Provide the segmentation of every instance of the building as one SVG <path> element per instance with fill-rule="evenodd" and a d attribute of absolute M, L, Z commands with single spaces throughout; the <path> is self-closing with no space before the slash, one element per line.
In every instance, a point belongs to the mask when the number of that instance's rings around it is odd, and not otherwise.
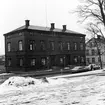
<path fill-rule="evenodd" d="M 48 69 L 52 67 L 53 66 L 61 66 L 63 67 L 69 65 L 84 65 L 85 63 L 85 35 L 80 33 L 79 33 L 69 30 L 66 29 L 66 24 L 65 26 L 64 24 L 62 29 L 55 28 L 55 27 L 54 23 L 51 23 L 51 27 L 43 27 L 30 25 L 29 20 L 25 20 L 25 25 L 14 30 L 8 33 L 4 34 L 5 38 L 5 50 L 6 64 L 5 62 L 6 70 L 9 71 L 20 71 L 18 70 L 25 71 L 43 69 Z"/>
<path fill-rule="evenodd" d="M 4 55 L 0 55 L 0 65 L 4 65 L 5 63 L 5 56 Z"/>
<path fill-rule="evenodd" d="M 93 63 L 99 65 L 100 65 L 99 55 L 99 51 L 100 52 L 102 64 L 104 67 L 105 63 L 105 41 L 103 37 L 99 36 L 96 38 L 91 38 L 86 44 L 86 63 L 87 65 Z"/>

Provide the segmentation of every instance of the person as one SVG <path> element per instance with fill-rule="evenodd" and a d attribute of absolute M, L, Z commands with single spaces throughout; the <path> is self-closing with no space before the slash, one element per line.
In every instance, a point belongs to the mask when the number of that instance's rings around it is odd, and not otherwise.
<path fill-rule="evenodd" d="M 93 65 L 91 63 L 90 68 L 92 72 L 93 69 Z"/>

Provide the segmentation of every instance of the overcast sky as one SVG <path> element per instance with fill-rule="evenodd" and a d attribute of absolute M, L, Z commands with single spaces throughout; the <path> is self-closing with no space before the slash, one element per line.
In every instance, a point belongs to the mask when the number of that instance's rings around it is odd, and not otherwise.
<path fill-rule="evenodd" d="M 81 25 L 77 23 L 78 17 L 76 15 L 68 13 L 73 10 L 78 6 L 79 2 L 78 0 L 0 0 L 0 55 L 5 53 L 4 46 L 4 38 L 3 34 L 4 34 L 17 28 L 25 24 L 25 21 L 23 20 L 29 19 L 31 25 L 46 26 L 50 27 L 50 23 L 55 23 L 55 27 L 58 28 L 62 28 L 62 25 L 67 25 L 67 29 L 73 30 L 81 33 L 85 33 L 84 28 L 83 30 L 83 25 Z"/>

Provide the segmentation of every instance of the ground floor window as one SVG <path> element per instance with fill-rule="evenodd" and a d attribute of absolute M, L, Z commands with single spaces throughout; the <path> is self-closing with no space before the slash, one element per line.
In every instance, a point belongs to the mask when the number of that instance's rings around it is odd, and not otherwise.
<path fill-rule="evenodd" d="M 60 61 L 60 63 L 63 64 L 63 58 L 61 56 Z"/>
<path fill-rule="evenodd" d="M 35 66 L 36 63 L 36 59 L 31 59 L 31 66 Z"/>
<path fill-rule="evenodd" d="M 11 66 L 11 58 L 8 58 L 8 66 Z"/>
<path fill-rule="evenodd" d="M 76 56 L 74 56 L 74 63 L 77 63 L 78 61 L 78 57 Z"/>
<path fill-rule="evenodd" d="M 87 63 L 90 63 L 90 59 L 88 57 L 87 59 Z"/>
<path fill-rule="evenodd" d="M 46 65 L 46 59 L 45 58 L 41 58 L 41 63 L 43 66 Z"/>
<path fill-rule="evenodd" d="M 92 63 L 95 63 L 95 58 L 92 58 Z"/>
<path fill-rule="evenodd" d="M 23 59 L 21 57 L 19 60 L 19 66 L 23 66 Z"/>
<path fill-rule="evenodd" d="M 84 57 L 81 56 L 80 59 L 81 63 L 84 63 Z"/>

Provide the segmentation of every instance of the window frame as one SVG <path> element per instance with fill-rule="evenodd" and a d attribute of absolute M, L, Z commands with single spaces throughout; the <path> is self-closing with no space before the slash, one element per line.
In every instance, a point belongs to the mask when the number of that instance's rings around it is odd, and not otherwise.
<path fill-rule="evenodd" d="M 18 49 L 19 51 L 23 51 L 23 42 L 24 41 L 20 40 L 18 42 Z M 20 44 L 20 42 L 21 42 L 21 43 Z"/>
<path fill-rule="evenodd" d="M 53 50 L 55 50 L 55 45 L 54 41 L 49 41 L 50 45 L 50 49 Z"/>
<path fill-rule="evenodd" d="M 70 47 L 70 42 L 67 42 L 67 50 L 70 51 L 71 47 L 70 49 L 71 45 Z"/>
<path fill-rule="evenodd" d="M 74 50 L 76 51 L 78 49 L 77 44 L 78 43 L 74 42 Z"/>
<path fill-rule="evenodd" d="M 31 66 L 36 66 L 36 58 L 32 58 L 31 61 Z"/>
<path fill-rule="evenodd" d="M 19 58 L 19 66 L 22 67 L 23 65 L 23 58 Z"/>
<path fill-rule="evenodd" d="M 8 66 L 10 67 L 12 63 L 11 60 L 12 62 L 11 58 L 8 58 Z"/>
<path fill-rule="evenodd" d="M 7 51 L 10 52 L 11 50 L 11 42 L 8 42 L 7 45 Z"/>
<path fill-rule="evenodd" d="M 63 42 L 61 41 L 59 41 L 59 50 L 61 50 L 62 52 L 63 48 Z"/>
<path fill-rule="evenodd" d="M 84 45 L 81 41 L 80 46 L 80 50 L 84 50 Z"/>
<path fill-rule="evenodd" d="M 35 40 L 30 40 L 29 43 L 29 50 L 32 51 L 36 49 L 36 45 Z"/>
<path fill-rule="evenodd" d="M 44 51 L 46 49 L 45 46 L 45 41 L 44 40 L 40 40 L 40 47 L 41 51 Z"/>

